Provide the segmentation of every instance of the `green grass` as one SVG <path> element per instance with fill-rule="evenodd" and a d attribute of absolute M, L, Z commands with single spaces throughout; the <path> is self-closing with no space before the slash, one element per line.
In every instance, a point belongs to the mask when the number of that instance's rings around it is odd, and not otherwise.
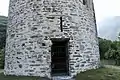
<path fill-rule="evenodd" d="M 91 70 L 84 72 L 81 73 L 77 75 L 76 80 L 120 80 L 120 67 L 115 66 L 111 66 L 107 65 L 106 68 L 102 68 L 95 70 Z M 44 80 L 39 77 L 29 77 L 17 76 L 19 77 L 15 76 L 6 76 L 2 73 L 0 73 L 0 80 Z"/>
<path fill-rule="evenodd" d="M 77 75 L 76 80 L 120 80 L 120 68 L 114 68 L 111 67 L 107 68 L 101 68 L 96 70 L 92 70 L 81 73 Z"/>
<path fill-rule="evenodd" d="M 44 80 L 39 77 L 29 77 L 17 76 L 6 76 L 2 73 L 0 73 L 0 80 Z"/>

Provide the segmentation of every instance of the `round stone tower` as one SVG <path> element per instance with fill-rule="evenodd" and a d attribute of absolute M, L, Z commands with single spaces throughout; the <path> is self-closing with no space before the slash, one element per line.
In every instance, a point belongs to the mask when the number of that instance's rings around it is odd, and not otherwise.
<path fill-rule="evenodd" d="M 90 69 L 95 69 L 99 67 L 99 49 L 98 45 L 97 32 L 95 18 L 95 14 L 92 0 L 10 0 L 9 13 L 9 21 L 7 31 L 6 47 L 5 58 L 5 72 L 3 72 L 7 75 L 15 75 L 34 76 L 47 77 L 49 78 L 54 75 L 62 75 L 75 76 L 79 73 Z"/>

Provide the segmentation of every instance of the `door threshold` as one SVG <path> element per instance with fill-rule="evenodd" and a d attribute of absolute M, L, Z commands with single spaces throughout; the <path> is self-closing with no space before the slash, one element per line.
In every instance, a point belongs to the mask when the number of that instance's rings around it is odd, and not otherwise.
<path fill-rule="evenodd" d="M 53 75 L 52 80 L 76 80 L 74 79 L 70 76 L 54 76 Z"/>

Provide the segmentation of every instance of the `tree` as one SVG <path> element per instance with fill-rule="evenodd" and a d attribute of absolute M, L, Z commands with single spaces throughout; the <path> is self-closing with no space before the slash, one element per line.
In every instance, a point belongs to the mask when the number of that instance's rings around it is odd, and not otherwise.
<path fill-rule="evenodd" d="M 118 36 L 119 42 L 120 40 L 120 32 Z"/>
<path fill-rule="evenodd" d="M 118 50 L 109 49 L 105 54 L 105 58 L 109 60 L 110 59 L 114 60 L 115 61 L 115 65 L 120 65 L 120 51 Z"/>
<path fill-rule="evenodd" d="M 7 20 L 8 18 L 4 16 L 0 16 L 0 68 L 3 68 L 4 66 L 4 50 L 6 38 L 6 32 L 7 24 Z"/>
<path fill-rule="evenodd" d="M 114 59 L 114 56 L 113 56 L 116 52 L 116 50 L 110 49 L 105 53 L 105 58 L 108 59 Z"/>
<path fill-rule="evenodd" d="M 105 39 L 99 38 L 99 44 L 100 56 L 101 59 L 104 59 L 104 56 L 107 51 L 111 48 L 112 42 L 111 40 L 107 40 Z"/>
<path fill-rule="evenodd" d="M 113 41 L 110 48 L 109 49 L 105 54 L 105 58 L 107 59 L 111 59 L 115 60 L 116 65 L 120 65 L 120 41 Z M 120 35 L 120 34 L 119 34 L 118 39 Z M 119 38 L 119 40 L 120 40 L 120 39 Z"/>
<path fill-rule="evenodd" d="M 0 68 L 3 69 L 4 67 L 4 49 L 0 49 Z"/>
<path fill-rule="evenodd" d="M 7 22 L 7 20 L 8 18 L 4 16 L 0 16 L 0 49 L 1 49 L 5 47 L 6 35 Z"/>

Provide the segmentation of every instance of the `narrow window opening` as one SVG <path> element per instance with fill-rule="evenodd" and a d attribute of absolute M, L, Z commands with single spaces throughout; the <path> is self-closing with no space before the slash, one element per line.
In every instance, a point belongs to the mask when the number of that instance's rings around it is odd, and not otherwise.
<path fill-rule="evenodd" d="M 62 21 L 62 17 L 60 17 L 60 27 L 62 33 L 63 31 Z"/>
<path fill-rule="evenodd" d="M 83 0 L 83 5 L 86 5 L 86 0 Z"/>

